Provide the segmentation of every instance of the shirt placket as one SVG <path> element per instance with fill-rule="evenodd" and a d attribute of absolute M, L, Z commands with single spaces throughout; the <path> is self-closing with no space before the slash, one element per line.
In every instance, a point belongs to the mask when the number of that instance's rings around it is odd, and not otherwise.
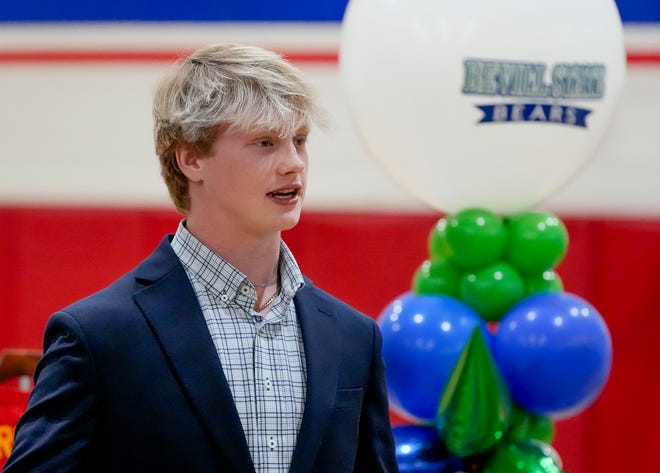
<path fill-rule="evenodd" d="M 280 401 L 277 392 L 277 368 L 273 363 L 273 340 L 270 333 L 270 327 L 268 323 L 260 323 L 254 340 L 255 368 L 255 375 L 256 411 L 259 459 L 255 463 L 258 472 L 264 472 L 280 471 L 282 468 L 272 469 L 277 464 L 279 468 L 281 463 L 278 459 L 280 444 L 279 432 L 272 425 L 273 419 L 279 417 L 277 411 Z"/>

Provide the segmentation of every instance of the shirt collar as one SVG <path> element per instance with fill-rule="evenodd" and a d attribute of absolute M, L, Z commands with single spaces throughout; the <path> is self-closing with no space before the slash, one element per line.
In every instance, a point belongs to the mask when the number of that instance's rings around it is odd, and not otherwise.
<path fill-rule="evenodd" d="M 171 246 L 190 276 L 197 278 L 206 288 L 209 293 L 224 302 L 245 298 L 244 287 L 249 286 L 249 280 L 244 274 L 208 247 L 187 230 L 184 219 L 182 220 L 171 242 Z M 303 276 L 293 255 L 284 241 L 280 240 L 279 272 L 280 276 L 280 297 L 285 300 L 290 300 L 305 285 Z M 253 303 L 255 295 L 252 288 L 251 297 Z"/>

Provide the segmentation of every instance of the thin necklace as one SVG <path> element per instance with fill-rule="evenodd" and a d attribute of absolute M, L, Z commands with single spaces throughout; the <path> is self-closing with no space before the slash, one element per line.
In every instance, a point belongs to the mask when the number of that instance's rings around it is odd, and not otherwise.
<path fill-rule="evenodd" d="M 279 290 L 278 290 L 269 298 L 262 304 L 257 308 L 257 312 L 260 312 L 270 305 L 275 299 L 279 294 Z"/>
<path fill-rule="evenodd" d="M 278 277 L 276 276 L 277 277 L 273 280 L 269 282 L 265 283 L 257 283 L 250 281 L 253 286 L 258 287 L 262 287 L 264 288 L 269 287 L 275 285 L 278 281 Z"/>

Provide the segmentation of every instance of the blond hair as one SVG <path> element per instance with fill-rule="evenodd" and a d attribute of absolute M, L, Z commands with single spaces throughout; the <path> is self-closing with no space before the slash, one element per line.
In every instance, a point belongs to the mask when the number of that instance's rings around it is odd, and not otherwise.
<path fill-rule="evenodd" d="M 161 173 L 175 206 L 181 212 L 186 214 L 190 207 L 187 178 L 179 169 L 176 158 L 176 146 L 185 143 L 203 155 L 209 152 L 220 128 L 230 131 L 244 131 L 253 127 L 276 131 L 282 135 L 293 133 L 302 126 L 309 126 L 320 119 L 319 111 L 308 85 L 302 80 L 300 72 L 278 54 L 258 47 L 231 43 L 220 43 L 199 50 L 177 63 L 169 74 L 158 84 L 154 95 L 153 108 L 155 149 L 160 161 Z"/>

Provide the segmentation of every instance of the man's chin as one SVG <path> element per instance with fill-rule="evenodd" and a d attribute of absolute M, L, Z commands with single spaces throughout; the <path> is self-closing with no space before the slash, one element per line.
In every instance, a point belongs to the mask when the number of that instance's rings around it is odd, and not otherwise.
<path fill-rule="evenodd" d="M 297 210 L 294 212 L 289 213 L 283 216 L 281 222 L 281 230 L 284 231 L 289 230 L 293 228 L 297 225 L 300 220 L 301 216 L 301 210 Z"/>

